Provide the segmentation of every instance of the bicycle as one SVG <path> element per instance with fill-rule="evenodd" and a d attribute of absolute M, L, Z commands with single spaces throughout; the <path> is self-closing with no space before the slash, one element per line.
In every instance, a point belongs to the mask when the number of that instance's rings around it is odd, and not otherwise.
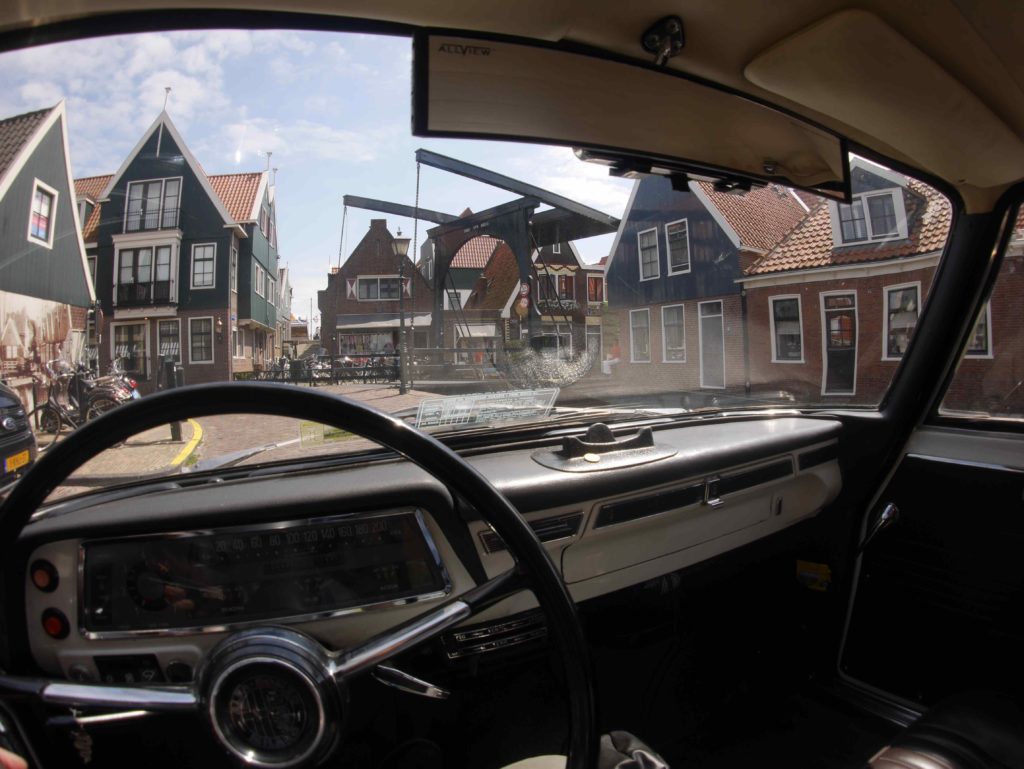
<path fill-rule="evenodd" d="M 45 446 L 40 445 L 39 450 L 44 451 L 59 440 L 65 427 L 71 432 L 85 422 L 93 419 L 117 407 L 121 401 L 106 387 L 96 387 L 93 381 L 86 378 L 83 372 L 73 369 L 63 361 L 55 360 L 43 366 L 46 381 L 47 395 L 45 401 L 36 405 L 28 414 L 29 423 L 37 434 L 53 435 L 53 439 Z M 43 384 L 37 377 L 33 377 L 35 384 Z"/>

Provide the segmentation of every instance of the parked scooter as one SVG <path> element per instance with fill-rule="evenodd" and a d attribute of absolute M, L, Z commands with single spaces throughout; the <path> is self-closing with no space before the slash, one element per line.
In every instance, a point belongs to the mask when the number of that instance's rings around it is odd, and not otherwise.
<path fill-rule="evenodd" d="M 97 386 L 110 388 L 115 392 L 115 396 L 119 403 L 140 398 L 141 396 L 137 388 L 137 381 L 131 377 L 125 372 L 121 358 L 115 358 L 111 365 L 107 375 L 95 378 L 94 382 Z"/>

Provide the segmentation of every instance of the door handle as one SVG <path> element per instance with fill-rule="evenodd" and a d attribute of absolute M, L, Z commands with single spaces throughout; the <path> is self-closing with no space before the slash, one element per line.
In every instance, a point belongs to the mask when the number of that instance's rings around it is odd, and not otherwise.
<path fill-rule="evenodd" d="M 862 553 L 867 547 L 878 535 L 898 521 L 901 513 L 895 504 L 890 502 L 886 504 L 881 513 L 871 526 L 860 546 L 858 553 Z"/>

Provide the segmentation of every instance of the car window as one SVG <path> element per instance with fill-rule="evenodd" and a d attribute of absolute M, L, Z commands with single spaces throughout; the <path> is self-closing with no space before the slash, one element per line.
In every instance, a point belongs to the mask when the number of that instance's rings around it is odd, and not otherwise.
<path fill-rule="evenodd" d="M 223 381 L 267 380 L 359 397 L 431 430 L 446 432 L 579 420 L 634 418 L 639 411 L 683 416 L 697 411 L 772 408 L 874 408 L 881 401 L 910 344 L 951 224 L 951 204 L 938 190 L 866 158 L 851 157 L 852 201 L 846 205 L 773 184 L 746 189 L 712 180 L 609 176 L 605 167 L 580 161 L 568 147 L 411 137 L 410 132 L 410 43 L 407 39 L 289 31 L 203 31 L 120 36 L 47 46 L 0 55 L 0 76 L 6 84 L 0 128 L 26 151 L 7 172 L 18 176 L 2 202 L 17 225 L 18 255 L 40 269 L 0 265 L 3 374 L 22 399 L 42 449 L 52 442 L 56 419 L 63 434 L 129 400 L 184 385 Z M 237 431 L 239 452 L 277 435 L 252 433 L 252 420 Z M 977 342 L 976 355 L 1003 343 L 998 332 Z M 359 442 L 333 441 L 329 451 L 357 451 Z M 199 444 L 197 457 L 209 458 L 228 449 Z"/>
<path fill-rule="evenodd" d="M 957 419 L 975 419 L 1020 420 L 1024 417 L 1024 334 L 1020 322 L 1024 308 L 1024 295 L 1017 283 L 1024 272 L 1024 218 L 1019 209 L 1012 216 L 1012 230 L 994 286 L 978 315 L 954 376 L 940 407 L 940 415 Z"/>

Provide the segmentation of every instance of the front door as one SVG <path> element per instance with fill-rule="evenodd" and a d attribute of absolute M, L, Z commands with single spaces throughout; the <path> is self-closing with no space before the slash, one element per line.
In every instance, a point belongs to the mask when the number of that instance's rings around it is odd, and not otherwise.
<path fill-rule="evenodd" d="M 856 293 L 843 293 L 841 294 L 827 294 L 822 296 L 825 334 L 824 344 L 825 348 L 823 380 L 823 394 L 836 394 L 851 395 L 855 393 L 856 372 L 857 336 Z"/>
<path fill-rule="evenodd" d="M 701 387 L 720 389 L 725 388 L 725 369 L 723 307 L 722 301 L 700 302 L 699 309 L 700 335 L 700 357 Z"/>

